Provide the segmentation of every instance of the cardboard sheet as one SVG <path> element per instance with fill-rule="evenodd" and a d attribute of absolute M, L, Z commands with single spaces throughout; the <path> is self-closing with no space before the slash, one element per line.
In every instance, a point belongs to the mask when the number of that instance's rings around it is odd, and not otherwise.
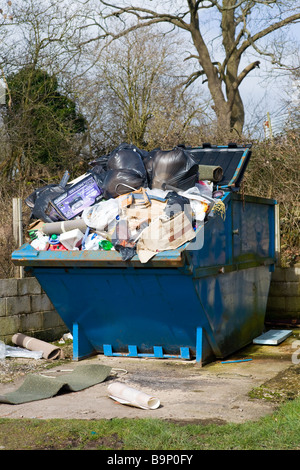
<path fill-rule="evenodd" d="M 137 244 L 137 253 L 139 258 L 142 263 L 146 263 L 148 261 L 159 252 L 167 250 L 173 250 L 179 247 L 185 243 L 195 238 L 195 232 L 190 221 L 184 212 L 180 212 L 174 217 L 170 219 L 163 216 L 158 217 L 156 220 L 152 221 L 148 227 L 143 232 Z"/>

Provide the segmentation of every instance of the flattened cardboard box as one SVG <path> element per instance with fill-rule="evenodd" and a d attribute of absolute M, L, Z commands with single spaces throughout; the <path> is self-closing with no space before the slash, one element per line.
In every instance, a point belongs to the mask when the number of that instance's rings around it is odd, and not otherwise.
<path fill-rule="evenodd" d="M 148 261 L 159 252 L 169 250 L 173 250 L 179 247 L 185 243 L 195 238 L 195 232 L 190 221 L 184 212 L 181 212 L 171 219 L 161 216 L 152 222 L 143 232 L 137 244 L 137 253 L 139 258 L 142 263 L 146 263 Z"/>

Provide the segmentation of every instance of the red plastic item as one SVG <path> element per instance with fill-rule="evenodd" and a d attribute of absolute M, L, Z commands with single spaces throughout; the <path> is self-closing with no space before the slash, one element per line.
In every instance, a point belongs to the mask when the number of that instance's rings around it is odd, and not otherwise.
<path fill-rule="evenodd" d="M 65 248 L 60 242 L 59 244 L 51 245 L 50 243 L 48 250 L 49 251 L 68 251 L 67 248 Z"/>

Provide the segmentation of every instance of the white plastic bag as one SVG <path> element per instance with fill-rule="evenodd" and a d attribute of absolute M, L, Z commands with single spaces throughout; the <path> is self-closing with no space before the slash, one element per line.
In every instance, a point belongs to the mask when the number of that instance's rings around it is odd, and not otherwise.
<path fill-rule="evenodd" d="M 213 187 L 213 183 L 209 181 L 203 180 L 204 181 L 199 181 L 195 186 L 199 191 L 200 195 L 204 196 L 202 197 L 207 197 L 212 198 Z"/>
<path fill-rule="evenodd" d="M 96 233 L 93 233 L 88 235 L 85 241 L 84 248 L 84 250 L 99 250 L 99 242 L 106 239 Z"/>
<path fill-rule="evenodd" d="M 119 206 L 118 202 L 114 199 L 108 199 L 108 200 L 100 202 L 84 210 L 82 214 L 82 217 L 86 225 L 97 230 L 103 231 L 110 223 L 114 221 L 119 214 Z"/>
<path fill-rule="evenodd" d="M 180 193 L 180 195 L 187 198 L 190 200 L 190 204 L 195 217 L 196 221 L 203 221 L 205 217 L 212 209 L 214 205 L 214 201 L 208 194 L 204 195 L 198 185 L 185 191 Z"/>

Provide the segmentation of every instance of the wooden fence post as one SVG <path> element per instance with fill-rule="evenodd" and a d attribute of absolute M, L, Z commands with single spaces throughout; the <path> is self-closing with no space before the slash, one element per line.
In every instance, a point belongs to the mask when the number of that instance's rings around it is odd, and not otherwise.
<path fill-rule="evenodd" d="M 17 245 L 17 247 L 20 247 L 23 243 L 23 231 L 22 208 L 22 199 L 20 198 L 13 198 L 13 233 L 14 239 Z M 21 266 L 16 266 L 15 269 L 15 276 L 19 278 L 23 278 L 24 276 L 24 268 Z"/>

